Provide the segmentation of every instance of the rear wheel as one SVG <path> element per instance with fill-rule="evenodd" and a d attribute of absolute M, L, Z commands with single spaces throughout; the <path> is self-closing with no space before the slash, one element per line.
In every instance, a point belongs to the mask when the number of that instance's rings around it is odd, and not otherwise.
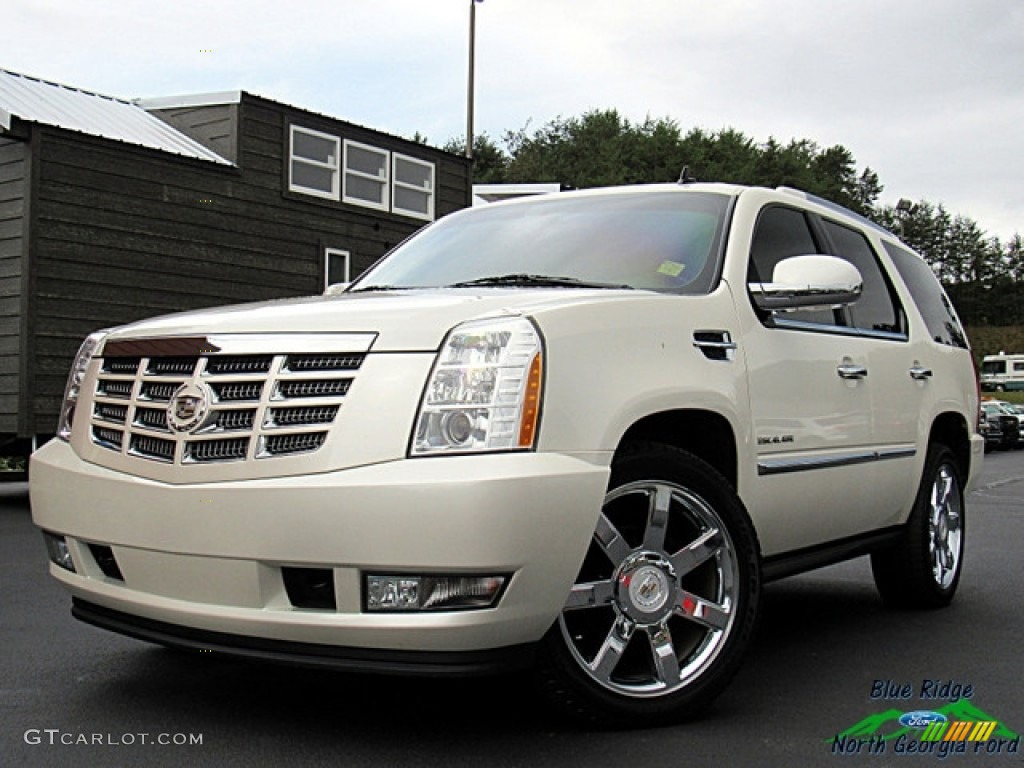
<path fill-rule="evenodd" d="M 549 632 L 542 647 L 540 668 L 544 687 L 556 703 L 582 719 L 620 726 L 674 722 L 701 711 L 726 686 L 738 667 L 757 620 L 759 585 L 758 549 L 753 529 L 739 500 L 725 479 L 699 458 L 665 445 L 645 443 L 630 448 L 616 463 L 590 548 L 558 621 Z"/>
<path fill-rule="evenodd" d="M 911 608 L 936 608 L 948 605 L 956 592 L 962 569 L 965 529 L 963 492 L 959 466 L 952 452 L 944 445 L 932 445 L 929 449 L 921 484 L 910 516 L 900 542 L 896 545 L 872 554 L 871 561 L 876 585 L 884 601 L 893 606 Z"/>

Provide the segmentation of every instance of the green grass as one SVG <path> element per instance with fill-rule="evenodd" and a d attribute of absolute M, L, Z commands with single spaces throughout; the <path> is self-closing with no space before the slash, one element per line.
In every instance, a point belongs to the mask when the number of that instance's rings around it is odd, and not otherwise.
<path fill-rule="evenodd" d="M 1024 354 L 1024 326 L 977 326 L 965 328 L 974 354 L 979 363 L 984 356 L 1003 352 L 1009 354 Z"/>
<path fill-rule="evenodd" d="M 1011 391 L 1009 392 L 982 392 L 982 397 L 996 399 L 1017 404 L 1024 404 L 1024 391 Z"/>

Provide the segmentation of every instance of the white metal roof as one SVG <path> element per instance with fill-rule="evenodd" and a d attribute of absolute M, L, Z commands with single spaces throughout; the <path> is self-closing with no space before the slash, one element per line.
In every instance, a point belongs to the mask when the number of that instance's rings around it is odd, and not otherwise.
<path fill-rule="evenodd" d="M 53 126 L 225 165 L 232 165 L 229 161 L 149 113 L 136 103 L 98 94 L 0 69 L 0 128 L 10 129 L 13 116 L 25 121 Z"/>
<path fill-rule="evenodd" d="M 236 90 L 220 92 L 195 94 L 174 95 L 165 97 L 142 98 L 134 99 L 133 103 L 147 110 L 169 109 L 187 107 L 197 107 L 240 103 L 243 92 Z"/>

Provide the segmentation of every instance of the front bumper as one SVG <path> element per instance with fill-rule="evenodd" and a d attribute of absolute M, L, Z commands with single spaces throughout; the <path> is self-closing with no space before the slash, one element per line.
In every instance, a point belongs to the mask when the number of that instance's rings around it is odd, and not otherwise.
<path fill-rule="evenodd" d="M 313 646 L 401 652 L 460 653 L 509 648 L 537 642 L 557 618 L 591 538 L 607 484 L 609 456 L 531 453 L 404 460 L 309 476 L 189 485 L 167 485 L 82 462 L 67 444 L 55 440 L 33 455 L 30 489 L 34 523 L 42 529 L 66 537 L 77 572 L 51 565 L 51 573 L 73 593 L 79 612 L 112 619 L 102 626 L 142 636 L 111 624 L 157 627 L 168 643 L 176 636 L 195 639 L 185 644 L 203 648 L 219 638 L 222 648 L 262 647 L 284 656 L 290 643 L 301 656 Z M 512 576 L 495 608 L 414 613 L 365 613 L 363 606 L 363 574 L 368 573 L 504 573 Z M 335 607 L 329 610 L 296 607 L 289 599 L 282 575 L 283 567 L 328 569 L 333 580 Z M 110 578 L 89 545 L 108 546 L 123 578 Z"/>

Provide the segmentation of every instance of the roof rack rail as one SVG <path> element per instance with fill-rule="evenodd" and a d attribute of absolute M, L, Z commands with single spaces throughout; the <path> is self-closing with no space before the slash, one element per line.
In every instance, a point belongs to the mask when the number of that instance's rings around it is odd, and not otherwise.
<path fill-rule="evenodd" d="M 777 186 L 776 191 L 791 195 L 817 204 L 834 211 L 854 218 L 863 224 L 891 237 L 899 238 L 896 234 L 869 218 L 846 207 L 820 196 L 812 194 L 796 188 L 785 186 Z"/>

